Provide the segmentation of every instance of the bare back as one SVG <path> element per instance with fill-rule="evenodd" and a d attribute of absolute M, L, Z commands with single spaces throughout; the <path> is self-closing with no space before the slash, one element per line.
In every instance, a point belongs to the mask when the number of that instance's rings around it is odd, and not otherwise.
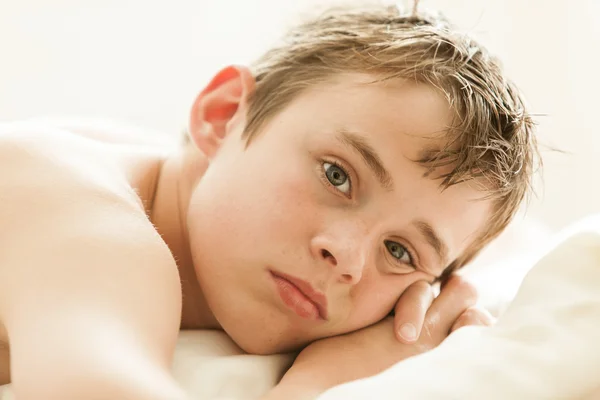
<path fill-rule="evenodd" d="M 155 370 L 144 373 L 156 382 L 165 381 L 165 388 L 169 387 L 168 378 L 158 378 L 168 369 L 179 326 L 181 307 L 181 293 L 179 277 L 173 257 L 147 217 L 144 203 L 138 196 L 142 181 L 156 178 L 160 163 L 160 151 L 143 146 L 143 138 L 123 132 L 106 132 L 106 142 L 98 130 L 67 130 L 44 125 L 0 124 L 0 263 L 0 384 L 8 383 L 11 376 L 16 395 L 35 399 L 42 390 L 46 399 L 54 389 L 59 396 L 61 381 L 88 367 L 95 381 L 101 382 L 100 367 L 115 364 L 108 354 L 120 354 L 133 361 L 152 360 Z M 115 393 L 122 393 L 121 388 L 107 388 Z M 75 386 L 68 395 L 80 393 Z M 119 344 L 129 344 L 120 348 L 107 348 Z M 46 378 L 50 369 L 54 375 Z"/>

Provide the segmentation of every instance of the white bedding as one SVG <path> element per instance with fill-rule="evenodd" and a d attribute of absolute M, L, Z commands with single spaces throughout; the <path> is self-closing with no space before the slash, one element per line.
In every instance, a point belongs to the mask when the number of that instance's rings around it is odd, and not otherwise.
<path fill-rule="evenodd" d="M 526 277 L 515 299 L 494 328 L 464 328 L 456 332 L 438 348 L 426 354 L 404 361 L 376 376 L 337 387 L 322 395 L 318 400 L 385 399 L 399 398 L 415 400 L 452 399 L 600 399 L 600 228 L 600 218 L 591 218 L 571 229 L 541 249 L 538 257 L 545 254 Z M 224 333 L 212 331 L 182 332 L 175 356 L 174 373 L 179 382 L 198 400 L 219 399 L 243 400 L 257 399 L 276 383 L 292 360 L 292 355 L 260 356 L 245 355 Z M 2 400 L 12 399 L 6 388 Z M 528 259 L 531 266 L 536 261 Z"/>

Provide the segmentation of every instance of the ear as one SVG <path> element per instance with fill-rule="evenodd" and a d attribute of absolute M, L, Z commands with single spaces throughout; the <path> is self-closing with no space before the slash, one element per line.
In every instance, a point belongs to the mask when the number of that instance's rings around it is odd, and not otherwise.
<path fill-rule="evenodd" d="M 192 141 L 210 160 L 215 155 L 221 145 L 221 141 L 225 138 L 231 128 L 230 122 L 234 120 L 245 121 L 247 109 L 247 98 L 254 89 L 255 80 L 248 68 L 239 66 L 228 66 L 217 73 L 209 84 L 197 97 L 193 104 L 189 120 L 189 133 Z"/>

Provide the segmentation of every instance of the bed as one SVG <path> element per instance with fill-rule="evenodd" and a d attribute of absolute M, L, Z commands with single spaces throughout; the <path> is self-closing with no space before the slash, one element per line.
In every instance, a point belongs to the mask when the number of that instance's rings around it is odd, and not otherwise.
<path fill-rule="evenodd" d="M 513 256 L 494 263 L 489 261 L 499 258 L 494 247 L 467 271 L 482 291 L 484 305 L 501 315 L 497 324 L 491 328 L 468 327 L 458 330 L 435 350 L 399 363 L 378 375 L 336 387 L 320 396 L 318 400 L 385 399 L 577 399 L 600 399 L 600 290 L 600 216 L 588 218 L 553 237 L 540 230 L 527 232 L 524 237 L 531 238 L 534 232 L 537 242 L 516 240 L 531 251 L 512 252 Z M 275 385 L 293 360 L 293 354 L 262 356 L 244 354 L 224 333 L 216 331 L 188 331 L 181 333 L 174 360 L 173 371 L 177 379 L 189 392 L 192 399 L 248 400 L 257 399 Z M 0 400 L 12 400 L 10 386 L 0 388 Z M 496 251 L 501 251 L 506 243 L 495 244 Z M 504 279 L 503 285 L 496 285 L 500 276 Z"/>

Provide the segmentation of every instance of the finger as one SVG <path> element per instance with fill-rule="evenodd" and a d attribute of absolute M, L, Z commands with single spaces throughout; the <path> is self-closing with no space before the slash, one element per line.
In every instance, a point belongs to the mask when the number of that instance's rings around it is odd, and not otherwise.
<path fill-rule="evenodd" d="M 475 287 L 459 276 L 453 276 L 448 280 L 440 294 L 433 302 L 426 315 L 423 329 L 427 329 L 431 337 L 440 342 L 449 334 L 450 330 L 454 323 L 464 311 L 476 304 L 477 298 L 477 292 Z"/>
<path fill-rule="evenodd" d="M 428 309 L 432 303 L 434 297 L 432 289 L 429 283 L 425 281 L 417 281 L 406 289 L 398 301 L 395 308 L 395 322 L 394 324 L 396 336 L 399 341 L 410 344 L 416 341 L 420 335 L 425 317 Z"/>
<path fill-rule="evenodd" d="M 485 308 L 476 306 L 474 306 L 469 308 L 459 316 L 459 317 L 452 326 L 451 331 L 452 332 L 462 327 L 467 326 L 490 326 L 494 324 L 496 320 Z"/>

